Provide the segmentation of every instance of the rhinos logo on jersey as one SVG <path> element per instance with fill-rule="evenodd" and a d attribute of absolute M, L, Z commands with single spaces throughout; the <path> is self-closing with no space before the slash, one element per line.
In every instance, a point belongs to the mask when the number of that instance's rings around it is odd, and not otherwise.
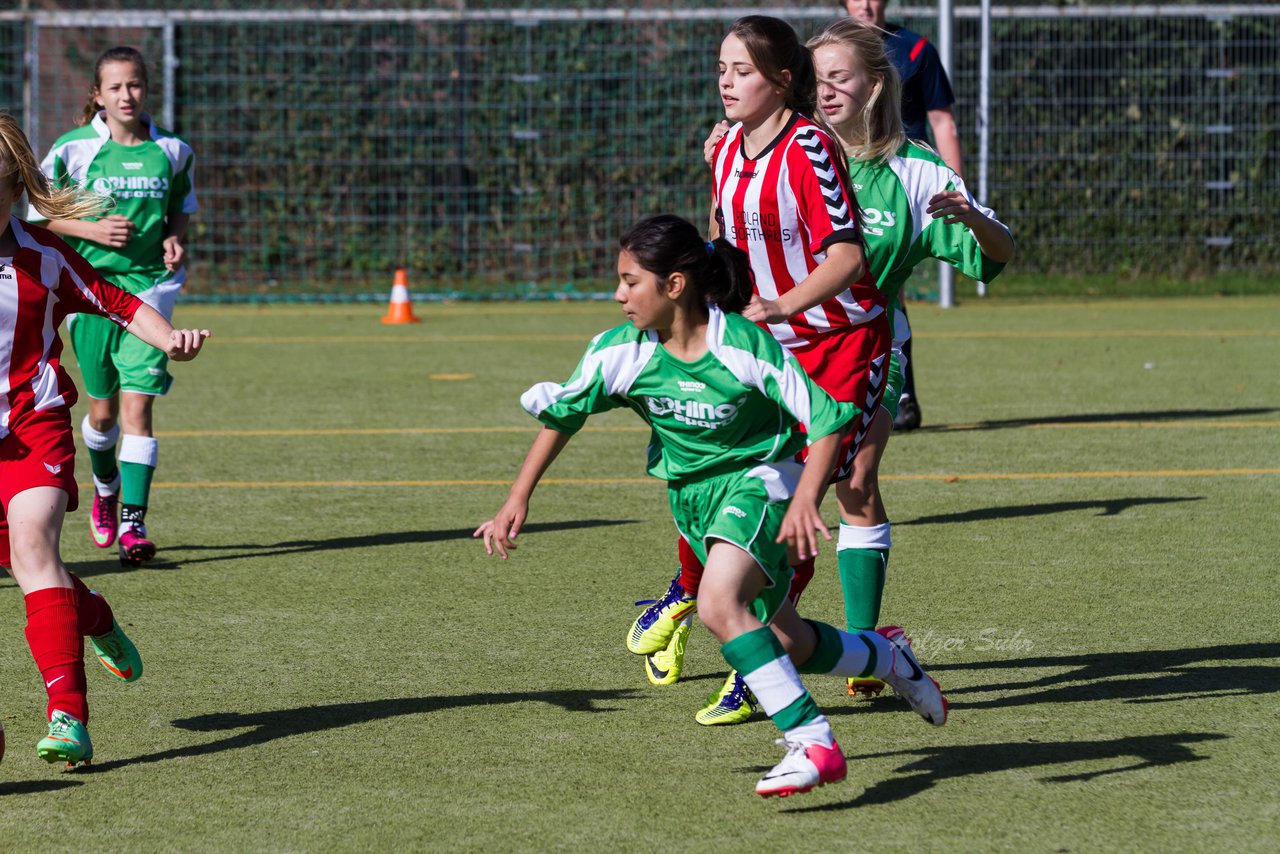
<path fill-rule="evenodd" d="M 109 176 L 94 179 L 91 183 L 91 190 L 98 194 L 119 199 L 142 198 L 163 199 L 169 188 L 169 179 L 165 177 L 127 176 Z"/>
<path fill-rule="evenodd" d="M 681 401 L 665 397 L 650 397 L 646 398 L 649 411 L 652 415 L 660 417 L 671 416 L 678 422 L 710 429 L 715 429 L 729 424 L 736 418 L 740 406 L 745 400 L 745 395 L 732 404 L 721 404 L 717 406 L 707 402 L 693 400 Z"/>

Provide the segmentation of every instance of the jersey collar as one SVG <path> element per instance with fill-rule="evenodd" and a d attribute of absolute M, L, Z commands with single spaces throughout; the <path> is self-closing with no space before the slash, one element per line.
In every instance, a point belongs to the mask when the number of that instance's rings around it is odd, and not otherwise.
<path fill-rule="evenodd" d="M 748 157 L 745 151 L 745 128 L 742 132 L 742 143 L 740 148 L 743 158 L 755 162 L 765 157 L 783 140 L 788 136 L 801 117 L 799 113 L 793 109 L 791 116 L 778 134 L 756 155 Z"/>
<path fill-rule="evenodd" d="M 110 138 L 110 131 L 105 121 L 106 114 L 106 110 L 99 110 L 90 123 L 91 126 L 101 139 L 105 140 Z M 156 125 L 150 114 L 144 111 L 140 114 L 139 118 L 146 122 L 149 132 L 149 138 L 154 140 L 160 138 Z"/>

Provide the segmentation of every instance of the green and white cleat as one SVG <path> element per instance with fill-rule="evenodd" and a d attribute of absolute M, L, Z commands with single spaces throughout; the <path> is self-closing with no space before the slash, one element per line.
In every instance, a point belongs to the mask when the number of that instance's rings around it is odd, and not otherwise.
<path fill-rule="evenodd" d="M 85 724 L 74 717 L 55 709 L 49 724 L 49 734 L 37 743 L 37 754 L 49 763 L 64 762 L 71 766 L 82 762 L 88 764 L 93 755 L 93 747 Z"/>
<path fill-rule="evenodd" d="M 645 672 L 649 682 L 659 686 L 673 684 L 679 680 L 682 673 L 684 655 L 691 627 L 687 622 L 677 627 L 667 647 L 645 657 Z"/>
<path fill-rule="evenodd" d="M 133 682 L 140 678 L 143 672 L 143 662 L 134 644 L 124 633 L 117 621 L 113 620 L 111 631 L 105 635 L 89 637 L 90 642 L 99 661 L 105 669 L 118 679 L 125 682 Z"/>

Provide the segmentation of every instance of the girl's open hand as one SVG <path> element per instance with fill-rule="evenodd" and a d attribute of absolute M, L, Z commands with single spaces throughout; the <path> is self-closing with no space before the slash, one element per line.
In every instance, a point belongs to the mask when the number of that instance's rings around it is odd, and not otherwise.
<path fill-rule="evenodd" d="M 509 498 L 498 512 L 494 518 L 483 523 L 473 533 L 473 538 L 482 538 L 486 554 L 493 555 L 495 550 L 502 559 L 507 559 L 508 552 L 517 549 L 515 541 L 527 517 L 528 506 L 526 502 Z"/>
<path fill-rule="evenodd" d="M 781 543 L 785 542 L 791 550 L 797 554 L 800 560 L 817 557 L 819 549 L 819 540 L 815 532 L 820 531 L 827 541 L 833 540 L 831 534 L 822 518 L 818 507 L 814 501 L 798 498 L 793 499 L 781 523 L 776 542 Z"/>
<path fill-rule="evenodd" d="M 170 359 L 177 361 L 189 361 L 193 359 L 199 354 L 204 340 L 210 336 L 209 330 L 205 329 L 198 330 L 192 329 L 174 329 L 170 334 L 168 345 L 163 349 Z"/>

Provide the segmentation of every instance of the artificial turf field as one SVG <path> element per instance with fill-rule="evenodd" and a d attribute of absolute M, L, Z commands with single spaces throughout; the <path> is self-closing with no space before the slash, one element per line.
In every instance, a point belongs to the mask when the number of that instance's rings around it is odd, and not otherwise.
<path fill-rule="evenodd" d="M 751 789 L 782 753 L 764 716 L 737 728 L 702 729 L 691 716 L 727 670 L 707 630 L 696 626 L 682 683 L 655 689 L 622 644 L 637 599 L 660 594 L 674 569 L 674 540 L 662 486 L 642 475 L 644 431 L 629 412 L 609 413 L 573 441 L 533 500 L 531 522 L 510 562 L 487 558 L 469 533 L 497 509 L 536 429 L 516 399 L 533 381 L 567 378 L 591 335 L 620 321 L 610 303 L 420 305 L 421 327 L 381 327 L 375 307 L 184 307 L 177 320 L 215 330 L 203 357 L 174 369 L 179 383 L 156 410 L 162 457 L 148 525 L 162 552 L 149 567 L 128 572 L 89 543 L 86 509 L 68 516 L 62 547 L 68 566 L 108 596 L 147 662 L 143 680 L 123 686 L 89 663 L 95 765 L 66 772 L 35 757 L 43 730 L 44 696 L 23 638 L 21 595 L 10 581 L 0 665 L 0 709 L 9 745 L 0 772 L 0 848 L 7 850 L 204 850 L 912 851 L 1273 850 L 1280 833 L 1280 624 L 1280 297 L 1104 302 L 970 302 L 955 310 L 912 308 L 925 429 L 893 438 L 881 471 L 895 539 L 882 619 L 903 624 L 952 702 L 949 725 L 931 729 L 895 699 L 850 702 L 839 679 L 807 677 L 850 760 L 847 781 L 787 799 L 762 801 Z M 835 624 L 843 619 L 831 546 L 800 610 Z"/>

